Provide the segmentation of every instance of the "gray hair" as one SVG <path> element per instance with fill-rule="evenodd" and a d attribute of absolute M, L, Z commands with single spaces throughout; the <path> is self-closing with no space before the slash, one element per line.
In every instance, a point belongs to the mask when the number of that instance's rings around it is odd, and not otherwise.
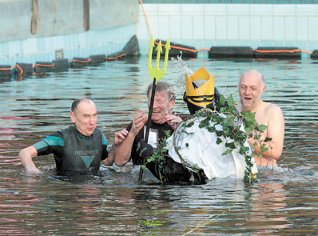
<path fill-rule="evenodd" d="M 174 92 L 172 87 L 169 83 L 163 82 L 158 82 L 156 85 L 156 92 L 165 92 L 170 100 L 175 100 L 176 98 L 175 92 Z M 154 84 L 150 84 L 147 89 L 147 97 L 150 97 L 153 85 Z"/>
<path fill-rule="evenodd" d="M 72 102 L 71 108 L 71 111 L 74 112 L 77 108 L 80 103 L 85 101 L 86 102 L 90 102 L 94 103 L 91 99 L 84 97 L 76 99 Z"/>

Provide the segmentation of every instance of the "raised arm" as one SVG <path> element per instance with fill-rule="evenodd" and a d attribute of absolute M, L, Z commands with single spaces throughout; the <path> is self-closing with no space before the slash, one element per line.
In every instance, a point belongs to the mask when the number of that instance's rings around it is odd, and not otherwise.
<path fill-rule="evenodd" d="M 30 146 L 26 148 L 21 150 L 19 153 L 19 157 L 22 163 L 25 168 L 27 174 L 30 175 L 37 175 L 41 173 L 40 171 L 35 165 L 32 159 L 32 158 L 36 157 L 38 153 L 34 146 Z"/>
<path fill-rule="evenodd" d="M 118 138 L 119 133 L 115 134 L 115 143 L 118 142 L 117 143 L 115 150 L 115 164 L 118 166 L 122 166 L 126 164 L 130 160 L 133 143 L 140 130 L 144 127 L 146 120 L 147 122 L 147 116 L 143 113 L 141 113 L 133 120 L 131 128 L 129 132 L 127 130 L 125 131 L 120 131 L 121 136 L 122 134 L 122 139 L 117 142 L 116 135 L 117 135 Z"/>

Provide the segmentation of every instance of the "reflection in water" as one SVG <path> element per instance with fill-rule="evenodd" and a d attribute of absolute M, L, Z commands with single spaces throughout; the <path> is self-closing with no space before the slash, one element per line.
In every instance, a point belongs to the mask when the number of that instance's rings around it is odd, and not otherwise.
<path fill-rule="evenodd" d="M 251 228 L 257 229 L 257 235 L 267 235 L 274 234 L 279 232 L 283 229 L 288 228 L 288 220 L 286 216 L 280 212 L 286 211 L 286 199 L 285 192 L 281 183 L 262 183 L 257 186 L 257 190 L 255 190 L 255 194 L 252 199 L 251 203 L 251 207 L 250 220 Z M 270 221 L 271 223 L 271 228 L 263 222 Z"/>
<path fill-rule="evenodd" d="M 316 183 L 318 178 L 318 144 L 318 111 L 316 102 L 318 98 L 318 87 L 315 86 L 318 72 L 316 65 L 309 60 L 297 61 L 212 61 L 204 58 L 195 60 L 183 61 L 181 66 L 171 62 L 163 80 L 175 85 L 177 92 L 176 113 L 184 113 L 188 111 L 182 100 L 184 84 L 180 77 L 180 73 L 187 68 L 193 71 L 204 65 L 215 76 L 218 89 L 227 96 L 231 93 L 238 102 L 237 85 L 239 74 L 246 69 L 255 68 L 264 73 L 267 84 L 267 90 L 264 98 L 281 106 L 286 119 L 286 136 L 284 152 L 277 169 L 260 171 L 258 182 L 251 186 L 245 186 L 240 180 L 230 179 L 215 179 L 202 186 L 183 186 L 171 185 L 163 186 L 146 171 L 143 183 L 137 183 L 139 167 L 126 166 L 122 168 L 114 167 L 110 168 L 102 167 L 100 176 L 92 176 L 87 179 L 65 179 L 55 176 L 53 156 L 37 158 L 36 163 L 44 172 L 43 176 L 34 178 L 26 177 L 17 155 L 19 150 L 37 141 L 43 137 L 70 124 L 69 113 L 72 99 L 83 96 L 90 96 L 96 103 L 98 111 L 98 125 L 112 144 L 114 132 L 126 126 L 137 109 L 147 111 L 145 90 L 151 81 L 147 72 L 147 57 L 136 61 L 127 60 L 102 64 L 98 67 L 88 67 L 81 69 L 71 69 L 67 72 L 47 74 L 41 78 L 32 77 L 21 80 L 1 82 L 0 95 L 0 235 L 160 235 L 209 235 L 213 234 L 282 235 L 312 235 L 317 232 L 318 218 L 317 204 L 318 198 Z"/>

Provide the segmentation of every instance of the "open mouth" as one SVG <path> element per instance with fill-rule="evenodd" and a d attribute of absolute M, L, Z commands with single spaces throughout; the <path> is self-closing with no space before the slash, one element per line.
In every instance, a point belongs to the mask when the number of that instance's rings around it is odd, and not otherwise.
<path fill-rule="evenodd" d="M 155 114 L 159 114 L 161 112 L 156 110 L 155 110 L 151 113 Z"/>
<path fill-rule="evenodd" d="M 91 127 L 93 128 L 91 128 L 86 129 L 90 132 L 94 131 L 95 128 Z"/>

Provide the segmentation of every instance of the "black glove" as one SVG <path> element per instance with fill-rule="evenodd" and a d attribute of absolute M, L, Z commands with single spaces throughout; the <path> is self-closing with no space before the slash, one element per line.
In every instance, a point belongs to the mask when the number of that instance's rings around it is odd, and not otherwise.
<path fill-rule="evenodd" d="M 142 164 L 143 162 L 144 164 L 144 160 L 148 157 L 152 155 L 154 151 L 152 146 L 151 145 L 146 143 L 145 140 L 140 140 L 139 142 L 138 140 L 136 152 L 139 157 L 139 158 Z"/>

